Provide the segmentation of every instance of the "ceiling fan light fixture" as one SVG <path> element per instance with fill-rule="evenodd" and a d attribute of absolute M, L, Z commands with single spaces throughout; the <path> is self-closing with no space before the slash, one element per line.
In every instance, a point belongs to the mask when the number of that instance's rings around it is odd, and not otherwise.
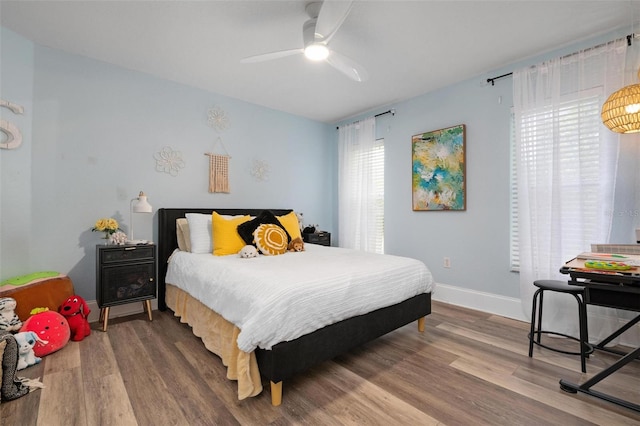
<path fill-rule="evenodd" d="M 307 59 L 314 61 L 319 61 L 327 59 L 329 55 L 329 50 L 326 45 L 318 43 L 313 43 L 306 46 L 304 50 L 304 54 Z"/>

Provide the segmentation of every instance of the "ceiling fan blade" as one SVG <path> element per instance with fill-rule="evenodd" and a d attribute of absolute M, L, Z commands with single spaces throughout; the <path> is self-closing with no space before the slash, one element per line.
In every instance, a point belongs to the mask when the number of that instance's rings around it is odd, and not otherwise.
<path fill-rule="evenodd" d="M 278 51 L 252 56 L 241 59 L 240 63 L 253 63 L 267 61 L 297 54 L 303 53 L 305 49 L 299 48 L 298 49 L 294 49 Z"/>
<path fill-rule="evenodd" d="M 351 10 L 354 1 L 323 1 L 317 20 L 315 34 L 316 32 L 316 41 L 323 41 L 327 44 L 338 30 Z"/>
<path fill-rule="evenodd" d="M 355 61 L 332 50 L 329 56 L 326 60 L 329 64 L 353 80 L 360 82 L 368 80 L 368 74 L 364 68 Z"/>

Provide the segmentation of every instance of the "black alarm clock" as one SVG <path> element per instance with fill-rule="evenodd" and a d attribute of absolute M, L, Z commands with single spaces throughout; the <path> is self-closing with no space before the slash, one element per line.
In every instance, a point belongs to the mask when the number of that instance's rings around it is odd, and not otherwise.
<path fill-rule="evenodd" d="M 304 234 L 311 234 L 315 233 L 316 228 L 313 226 L 308 226 L 304 228 L 303 231 Z"/>

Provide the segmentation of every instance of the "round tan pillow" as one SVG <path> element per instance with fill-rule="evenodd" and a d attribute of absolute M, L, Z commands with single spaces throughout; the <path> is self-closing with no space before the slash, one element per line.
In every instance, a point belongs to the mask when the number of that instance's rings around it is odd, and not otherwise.
<path fill-rule="evenodd" d="M 259 251 L 265 255 L 278 255 L 283 254 L 287 251 L 288 241 L 287 235 L 283 229 L 276 225 L 272 224 L 262 224 L 258 226 L 254 232 L 254 240 Z"/>

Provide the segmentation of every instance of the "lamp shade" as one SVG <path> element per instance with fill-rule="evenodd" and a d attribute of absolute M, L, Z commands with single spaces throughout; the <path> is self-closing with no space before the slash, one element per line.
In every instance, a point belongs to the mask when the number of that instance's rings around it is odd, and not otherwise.
<path fill-rule="evenodd" d="M 147 242 L 143 240 L 134 240 L 133 235 L 133 213 L 150 213 L 153 211 L 152 207 L 147 200 L 147 196 L 145 195 L 143 191 L 140 191 L 139 196 L 131 200 L 130 205 L 130 234 L 128 242 L 135 244 L 139 243 L 143 243 Z"/>
<path fill-rule="evenodd" d="M 601 115 L 603 123 L 606 127 L 615 132 L 620 133 L 633 133 L 640 132 L 640 84 L 634 84 L 623 88 L 610 95 L 603 105 Z"/>
<path fill-rule="evenodd" d="M 151 213 L 152 211 L 152 206 L 148 203 L 147 198 L 147 196 L 141 191 L 137 199 L 138 201 L 133 206 L 133 212 L 138 213 Z"/>

